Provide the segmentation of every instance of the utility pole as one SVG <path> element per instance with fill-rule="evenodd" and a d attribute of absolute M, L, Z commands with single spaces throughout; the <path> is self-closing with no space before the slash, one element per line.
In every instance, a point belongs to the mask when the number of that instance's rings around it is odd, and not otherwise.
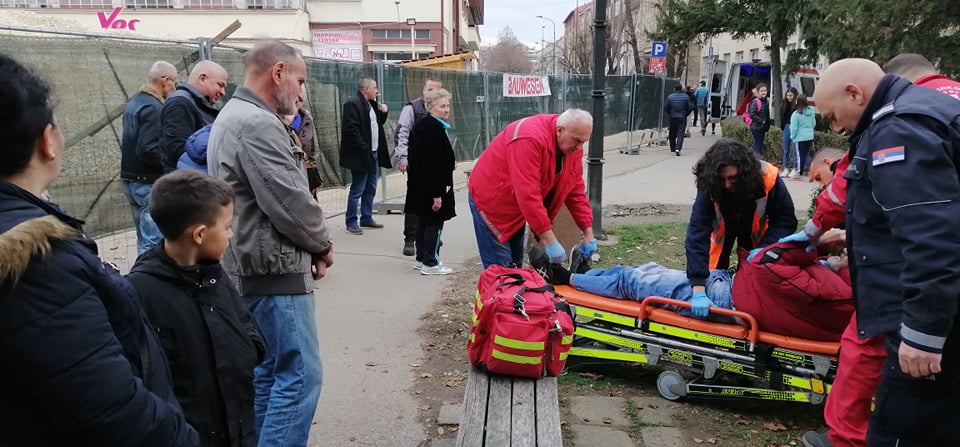
<path fill-rule="evenodd" d="M 556 24 L 554 20 L 545 17 L 541 15 L 538 15 L 537 18 L 549 21 L 552 25 L 553 38 L 552 57 L 552 73 L 555 74 L 557 73 L 556 60 L 556 41 L 557 43 L 556 34 Z"/>
<path fill-rule="evenodd" d="M 602 204 L 603 160 L 605 73 L 604 69 L 606 49 L 606 0 L 596 0 L 594 4 L 595 11 L 593 53 L 593 88 L 592 92 L 593 104 L 593 131 L 589 142 L 588 161 L 588 196 L 593 215 L 593 229 L 595 237 L 600 240 L 605 240 L 606 236 L 602 229 Z"/>

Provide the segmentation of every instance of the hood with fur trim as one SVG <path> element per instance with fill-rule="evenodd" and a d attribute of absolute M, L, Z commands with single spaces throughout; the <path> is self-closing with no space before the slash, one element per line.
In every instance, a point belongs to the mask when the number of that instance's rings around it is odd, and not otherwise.
<path fill-rule="evenodd" d="M 52 242 L 57 240 L 80 239 L 82 234 L 77 230 L 51 215 L 42 217 L 26 220 L 16 225 L 0 235 L 0 283 L 12 282 L 16 283 L 26 270 L 31 260 L 37 255 L 43 260 L 50 254 Z"/>

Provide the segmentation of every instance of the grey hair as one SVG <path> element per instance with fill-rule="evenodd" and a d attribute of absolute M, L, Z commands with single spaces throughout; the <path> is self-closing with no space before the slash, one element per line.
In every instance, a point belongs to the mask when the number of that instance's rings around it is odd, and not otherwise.
<path fill-rule="evenodd" d="M 162 77 L 171 74 L 177 74 L 177 69 L 173 65 L 165 61 L 156 61 L 149 70 L 147 74 L 147 82 L 154 83 L 160 81 Z"/>
<path fill-rule="evenodd" d="M 428 109 L 433 106 L 433 104 L 442 99 L 445 98 L 449 100 L 453 96 L 445 89 L 441 88 L 426 93 L 423 97 L 424 99 L 425 107 Z"/>
<path fill-rule="evenodd" d="M 358 83 L 358 87 L 362 89 L 362 88 L 367 87 L 373 84 L 376 84 L 376 80 L 368 76 L 362 76 L 361 78 L 360 76 Z"/>
<path fill-rule="evenodd" d="M 563 112 L 558 118 L 557 125 L 567 127 L 580 123 L 593 124 L 593 116 L 588 112 L 584 110 L 575 108 L 570 108 Z"/>

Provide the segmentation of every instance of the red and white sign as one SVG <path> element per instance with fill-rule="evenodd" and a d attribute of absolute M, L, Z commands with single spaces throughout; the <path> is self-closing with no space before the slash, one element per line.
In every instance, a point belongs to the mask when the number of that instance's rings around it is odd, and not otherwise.
<path fill-rule="evenodd" d="M 363 43 L 362 34 L 359 29 L 338 29 L 336 30 L 314 30 L 312 34 L 313 52 L 313 56 L 321 58 L 339 60 L 363 62 Z"/>
<path fill-rule="evenodd" d="M 649 61 L 649 67 L 648 69 L 649 73 L 657 75 L 663 75 L 665 72 L 665 58 L 651 58 Z"/>
<path fill-rule="evenodd" d="M 503 74 L 503 97 L 525 97 L 550 96 L 551 92 L 549 82 L 549 78 L 545 76 Z"/>

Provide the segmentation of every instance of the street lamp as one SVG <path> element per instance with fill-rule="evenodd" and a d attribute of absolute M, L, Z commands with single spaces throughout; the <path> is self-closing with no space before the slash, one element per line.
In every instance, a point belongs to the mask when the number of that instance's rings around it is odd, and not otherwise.
<path fill-rule="evenodd" d="M 549 21 L 552 25 L 553 35 L 553 42 L 552 55 L 553 63 L 552 61 L 553 69 L 553 74 L 556 74 L 556 25 L 554 20 L 545 17 L 541 15 L 538 15 L 537 18 Z"/>
<path fill-rule="evenodd" d="M 411 29 L 410 28 L 411 44 L 411 60 L 416 60 L 417 58 L 415 47 L 415 26 L 417 22 L 415 18 L 407 18 L 406 21 L 407 25 L 410 25 Z"/>
<path fill-rule="evenodd" d="M 547 64 L 544 58 L 545 38 L 544 40 L 545 25 L 541 27 L 541 43 L 540 58 L 540 62 L 543 72 L 547 72 L 546 68 Z"/>

